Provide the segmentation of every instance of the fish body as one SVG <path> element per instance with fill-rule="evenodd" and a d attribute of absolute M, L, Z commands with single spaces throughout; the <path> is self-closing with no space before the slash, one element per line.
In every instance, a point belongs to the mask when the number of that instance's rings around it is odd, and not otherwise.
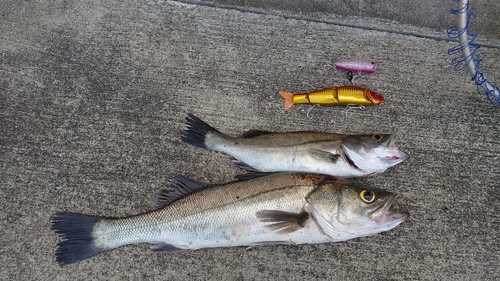
<path fill-rule="evenodd" d="M 236 159 L 236 164 L 245 169 L 263 172 L 300 172 L 330 175 L 339 178 L 362 177 L 384 172 L 388 168 L 408 159 L 408 155 L 396 148 L 394 136 L 386 134 L 362 135 L 348 135 L 314 132 L 275 133 L 256 131 L 250 131 L 239 137 L 228 136 L 218 131 L 195 116 L 191 114 L 186 118 L 188 129 L 183 132 L 181 139 L 185 142 L 200 147 L 228 154 Z"/>
<path fill-rule="evenodd" d="M 335 105 L 355 105 L 366 106 L 377 105 L 384 101 L 384 96 L 365 88 L 354 86 L 341 86 L 339 87 L 334 87 L 322 89 L 307 93 L 297 94 L 281 91 L 279 93 L 284 99 L 284 109 L 287 110 L 291 108 L 294 104 L 304 104 Z"/>
<path fill-rule="evenodd" d="M 57 245 L 56 258 L 61 265 L 70 264 L 128 244 L 153 243 L 152 251 L 168 253 L 185 250 L 194 250 L 202 248 L 240 246 L 252 246 L 264 244 L 295 244 L 337 242 L 359 237 L 372 235 L 392 229 L 408 217 L 408 213 L 397 213 L 389 210 L 395 195 L 388 192 L 372 190 L 353 185 L 343 180 L 336 180 L 328 176 L 293 173 L 289 174 L 276 174 L 210 187 L 206 184 L 196 182 L 180 176 L 173 177 L 171 181 L 173 189 L 161 191 L 156 199 L 161 208 L 152 212 L 121 218 L 106 218 L 73 213 L 56 213 L 51 219 L 53 230 L 65 239 Z"/>
<path fill-rule="evenodd" d="M 374 73 L 379 63 L 371 60 L 357 59 L 348 59 L 350 60 L 346 60 L 335 63 L 334 65 L 336 68 L 348 71 L 356 72 L 361 73 Z"/>

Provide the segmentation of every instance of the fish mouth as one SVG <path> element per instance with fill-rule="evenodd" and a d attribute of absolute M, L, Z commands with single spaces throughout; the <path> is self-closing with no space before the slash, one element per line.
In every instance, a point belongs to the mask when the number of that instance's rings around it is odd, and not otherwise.
<path fill-rule="evenodd" d="M 383 143 L 383 147 L 384 146 L 390 149 L 394 149 L 397 148 L 395 144 L 395 137 L 394 135 L 390 135 L 388 139 Z"/>
<path fill-rule="evenodd" d="M 393 166 L 402 162 L 408 159 L 409 157 L 409 155 L 403 152 L 399 151 L 398 150 L 398 155 L 395 155 L 387 156 L 384 158 L 383 159 L 385 163 L 391 165 L 389 166 Z"/>
<path fill-rule="evenodd" d="M 399 150 L 396 146 L 395 141 L 395 137 L 394 135 L 390 135 L 389 137 L 383 144 L 387 149 L 393 152 L 392 155 L 385 156 L 384 160 L 388 163 L 392 165 L 394 165 L 406 160 L 410 157 L 409 156 L 408 154 L 404 152 Z"/>
<path fill-rule="evenodd" d="M 402 222 L 408 218 L 409 214 L 405 212 L 397 212 L 389 210 L 391 206 L 394 202 L 396 195 L 392 194 L 387 197 L 384 203 L 383 200 L 380 205 L 375 210 L 368 214 L 368 217 L 372 220 L 378 223 L 385 224 L 385 223 L 398 224 Z"/>
<path fill-rule="evenodd" d="M 400 163 L 408 159 L 409 155 L 404 152 L 399 150 L 396 146 L 394 135 L 384 135 L 385 139 L 382 143 L 378 144 L 375 148 L 371 148 L 363 144 L 362 143 L 362 148 L 358 148 L 353 144 L 347 143 L 343 145 L 344 152 L 342 155 L 343 159 L 352 167 L 359 170 L 367 172 L 379 173 L 384 171 L 388 168 Z"/>

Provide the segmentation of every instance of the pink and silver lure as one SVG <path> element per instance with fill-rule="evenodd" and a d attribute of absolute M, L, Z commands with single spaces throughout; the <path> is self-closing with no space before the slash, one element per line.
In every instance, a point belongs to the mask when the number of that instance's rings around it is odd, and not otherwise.
<path fill-rule="evenodd" d="M 348 59 L 350 60 L 346 60 L 335 63 L 334 66 L 339 69 L 350 71 L 354 73 L 374 73 L 378 65 L 378 62 L 373 61 L 369 60 L 357 59 Z"/>

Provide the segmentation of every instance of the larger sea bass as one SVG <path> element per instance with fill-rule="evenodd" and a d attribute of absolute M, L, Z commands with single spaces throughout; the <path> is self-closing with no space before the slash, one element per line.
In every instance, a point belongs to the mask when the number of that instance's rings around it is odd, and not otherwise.
<path fill-rule="evenodd" d="M 124 245 L 140 243 L 154 243 L 152 250 L 160 252 L 171 252 L 212 247 L 247 246 L 263 244 L 291 244 L 318 243 L 342 241 L 358 237 L 373 235 L 393 228 L 405 220 L 409 214 L 390 211 L 395 195 L 388 192 L 367 189 L 352 185 L 344 180 L 336 180 L 328 176 L 304 174 L 274 174 L 212 187 L 178 176 L 172 178 L 175 190 L 160 192 L 157 201 L 162 208 L 151 212 L 124 218 L 106 218 L 65 212 L 56 214 L 51 218 L 53 230 L 62 235 L 65 240 L 59 243 L 55 259 L 62 265 L 74 263 L 98 254 Z"/>
<path fill-rule="evenodd" d="M 315 132 L 275 133 L 256 131 L 249 131 L 241 137 L 232 137 L 221 133 L 190 113 L 187 119 L 188 129 L 184 131 L 181 138 L 185 142 L 200 147 L 225 153 L 237 159 L 237 164 L 244 169 L 255 170 L 263 172 L 301 172 L 331 175 L 337 178 L 345 178 L 362 177 L 384 172 L 388 168 L 393 166 L 409 158 L 407 154 L 396 148 L 394 136 L 385 134 L 361 135 L 349 135 Z"/>

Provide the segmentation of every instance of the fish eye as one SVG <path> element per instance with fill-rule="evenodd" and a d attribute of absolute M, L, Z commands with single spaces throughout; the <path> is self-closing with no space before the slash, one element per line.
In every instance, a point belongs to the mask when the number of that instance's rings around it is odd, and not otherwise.
<path fill-rule="evenodd" d="M 373 139 L 377 141 L 379 141 L 383 138 L 382 137 L 380 134 L 376 134 L 372 136 Z"/>
<path fill-rule="evenodd" d="M 372 61 L 371 64 L 374 65 L 376 63 Z"/>
<path fill-rule="evenodd" d="M 374 202 L 376 197 L 374 192 L 370 190 L 362 190 L 359 194 L 362 201 L 366 203 L 370 203 Z"/>

